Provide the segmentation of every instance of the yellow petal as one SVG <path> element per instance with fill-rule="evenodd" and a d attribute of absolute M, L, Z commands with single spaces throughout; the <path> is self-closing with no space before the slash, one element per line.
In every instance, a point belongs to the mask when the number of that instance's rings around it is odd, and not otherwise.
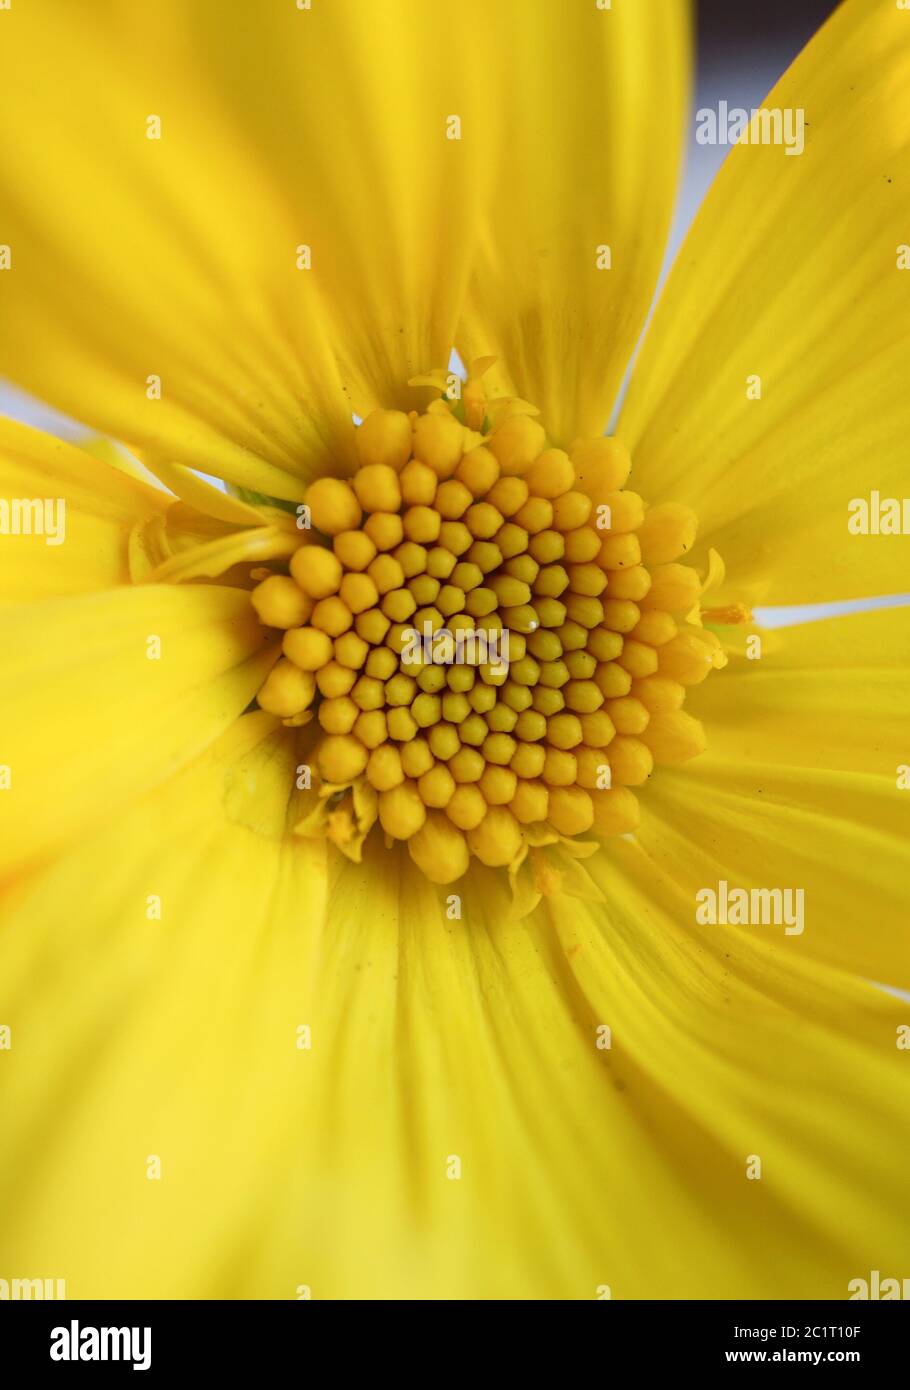
<path fill-rule="evenodd" d="M 676 190 L 688 91 L 689 17 L 687 5 L 674 0 L 612 6 L 527 4 L 520 0 L 480 5 L 478 23 L 488 44 L 487 75 L 503 117 L 501 144 L 491 142 L 496 186 L 484 221 L 468 305 L 457 341 L 466 361 L 486 353 L 496 354 L 508 375 L 505 388 L 535 402 L 555 443 L 603 431 L 652 297 L 664 250 Z"/>
<path fill-rule="evenodd" d="M 127 801 L 174 773 L 242 713 L 259 687 L 278 649 L 267 646 L 245 590 L 211 586 L 148 585 L 37 603 L 9 606 L 0 611 L 0 647 L 4 654 L 0 692 L 0 721 L 3 729 L 2 762 L 9 770 L 9 787 L 0 793 L 0 873 L 30 862 L 119 809 Z"/>
<path fill-rule="evenodd" d="M 7 419 L 0 420 L 0 594 L 4 603 L 89 592 L 129 581 L 129 534 L 134 523 L 162 516 L 171 499 L 65 441 Z"/>
<path fill-rule="evenodd" d="M 641 1223 L 640 1243 L 616 1274 L 614 1296 L 847 1299 L 849 1282 L 877 1268 L 901 1270 L 910 1234 L 910 1219 L 902 1199 L 903 1157 L 910 1134 L 910 1080 L 897 1045 L 907 1006 L 858 980 L 800 957 L 789 938 L 761 936 L 762 929 L 696 925 L 691 897 L 658 839 L 648 843 L 621 841 L 586 864 L 608 898 L 606 914 L 577 903 L 553 922 L 572 974 L 576 1010 L 594 1025 L 608 1025 L 612 1047 L 600 1055 L 628 1109 L 643 1125 L 637 1149 L 657 1148 L 679 1183 L 674 1201 L 662 1190 L 648 1204 L 648 1182 L 643 1174 L 612 1196 L 636 1204 Z M 693 1232 L 694 1206 L 701 1208 L 700 1229 Z"/>
<path fill-rule="evenodd" d="M 250 9 L 203 0 L 164 0 L 149 12 L 127 0 L 114 0 L 100 11 L 84 16 L 62 9 L 49 27 L 43 14 L 25 6 L 4 35 L 0 66 L 7 125 L 0 146 L 0 224 L 12 254 L 0 307 L 0 371 L 77 417 L 127 442 L 148 463 L 184 464 L 271 496 L 298 499 L 307 476 L 344 467 L 351 445 L 351 413 L 398 394 L 414 372 L 448 356 L 467 268 L 469 233 L 480 185 L 472 156 L 485 138 L 475 96 L 489 85 L 471 31 L 460 21 L 442 33 L 437 11 L 395 0 L 339 0 L 303 11 L 291 3 Z M 462 142 L 446 140 L 448 111 L 461 112 L 467 134 Z"/>
<path fill-rule="evenodd" d="M 910 270 L 898 270 L 900 248 L 908 244 L 906 187 L 910 172 L 910 107 L 898 97 L 910 84 L 910 46 L 905 15 L 893 4 L 851 0 L 841 6 L 765 100 L 764 107 L 805 112 L 805 150 L 789 156 L 781 144 L 747 144 L 733 148 L 687 237 L 638 357 L 618 430 L 633 452 L 635 483 L 645 495 L 690 503 L 701 517 L 700 541 L 717 547 L 728 565 L 728 593 L 743 602 L 793 603 L 895 592 L 905 587 L 904 541 L 899 537 L 851 535 L 847 528 L 849 502 L 878 489 L 884 497 L 906 495 L 905 443 L 910 427 L 910 393 L 906 388 L 906 339 Z"/>
<path fill-rule="evenodd" d="M 663 858 L 692 903 L 699 888 L 715 888 L 722 877 L 732 886 L 803 889 L 805 929 L 792 931 L 781 948 L 786 958 L 818 960 L 888 985 L 910 987 L 906 890 L 910 875 L 910 751 L 907 738 L 907 673 L 910 666 L 910 608 L 895 608 L 802 625 L 775 633 L 776 647 L 755 660 L 739 654 L 688 696 L 687 704 L 704 724 L 709 751 L 682 769 L 659 768 L 640 797 L 643 820 L 637 838 L 653 856 Z M 742 929 L 782 937 L 782 928 Z"/>
<path fill-rule="evenodd" d="M 7 896 L 0 945 L 0 1017 L 12 1020 L 12 1047 L 0 1072 L 4 1111 L 18 1118 L 0 1153 L 1 1249 L 6 1267 L 65 1270 L 68 1296 L 247 1297 L 597 1298 L 608 1284 L 615 1297 L 845 1296 L 846 1279 L 869 1267 L 889 1268 L 907 1224 L 897 1192 L 905 1069 L 895 1059 L 892 1022 L 905 1013 L 893 1000 L 740 950 L 732 967 L 717 947 L 692 941 L 658 872 L 658 909 L 628 862 L 636 847 L 620 841 L 622 861 L 588 858 L 609 906 L 538 912 L 519 924 L 506 922 L 507 886 L 490 874 L 472 874 L 459 886 L 463 917 L 452 918 L 449 889 L 434 890 L 409 868 L 406 855 L 371 844 L 361 866 L 281 833 L 301 812 L 293 786 L 294 747 L 267 716 L 247 716 L 192 766 Z M 763 1183 L 746 1184 L 746 1155 L 758 1151 L 767 1165 Z M 839 1078 L 835 1095 L 817 1089 L 833 1066 Z M 597 1047 L 600 1025 L 612 1026 L 612 1049 Z M 855 1145 L 858 1106 L 864 1115 L 863 1147 Z"/>

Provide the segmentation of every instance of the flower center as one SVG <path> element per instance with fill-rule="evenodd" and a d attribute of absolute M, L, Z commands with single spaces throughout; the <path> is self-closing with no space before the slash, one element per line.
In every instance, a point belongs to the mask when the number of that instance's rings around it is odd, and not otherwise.
<path fill-rule="evenodd" d="M 567 452 L 550 446 L 532 407 L 518 400 L 487 400 L 473 375 L 458 403 L 439 398 L 423 414 L 376 410 L 355 432 L 359 469 L 350 479 L 321 478 L 306 491 L 304 541 L 290 559 L 289 574 L 269 574 L 251 594 L 260 621 L 283 632 L 282 654 L 258 694 L 259 705 L 293 726 L 310 725 L 316 804 L 297 828 L 301 834 L 323 834 L 355 860 L 376 821 L 389 842 L 405 841 L 413 861 L 435 883 L 451 883 L 466 871 L 472 854 L 485 865 L 516 870 L 528 852 L 583 836 L 627 833 L 639 823 L 635 793 L 659 762 L 682 762 L 705 747 L 701 725 L 682 710 L 686 689 L 724 661 L 719 640 L 699 625 L 700 579 L 678 560 L 694 544 L 696 517 L 678 504 L 650 506 L 626 486 L 632 461 L 615 437 L 577 441 Z M 560 873 L 538 861 L 534 874 L 540 892 L 559 882 Z"/>

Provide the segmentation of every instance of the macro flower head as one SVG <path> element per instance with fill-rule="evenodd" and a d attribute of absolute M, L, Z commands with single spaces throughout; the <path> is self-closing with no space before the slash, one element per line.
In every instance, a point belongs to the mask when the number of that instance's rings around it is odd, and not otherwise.
<path fill-rule="evenodd" d="M 802 112 L 799 149 L 757 116 L 731 150 L 653 307 L 689 123 L 691 15 L 683 0 L 465 0 L 456 8 L 413 0 L 266 0 L 261 4 L 35 0 L 0 15 L 0 374 L 86 427 L 75 443 L 0 419 L 0 818 L 0 1093 L 5 1114 L 1 1267 L 65 1277 L 70 1298 L 840 1298 L 870 1269 L 906 1273 L 909 1230 L 904 1189 L 910 1019 L 906 944 L 909 609 L 897 606 L 765 630 L 756 609 L 897 595 L 904 583 L 910 231 L 910 15 L 888 0 L 845 0 L 766 99 L 770 112 Z"/>

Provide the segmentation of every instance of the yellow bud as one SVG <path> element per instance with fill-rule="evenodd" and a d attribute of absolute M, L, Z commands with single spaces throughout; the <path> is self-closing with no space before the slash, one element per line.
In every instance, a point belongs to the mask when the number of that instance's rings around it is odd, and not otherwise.
<path fill-rule="evenodd" d="M 323 780 L 331 784 L 346 785 L 352 782 L 364 772 L 368 758 L 367 749 L 351 734 L 345 735 L 330 735 L 322 739 L 317 749 L 316 758 L 318 769 Z"/>
<path fill-rule="evenodd" d="M 460 521 L 443 522 L 440 527 L 438 539 L 440 547 L 450 552 L 454 556 L 458 556 L 464 553 L 472 546 L 473 538 L 467 527 Z"/>
<path fill-rule="evenodd" d="M 422 827 L 412 835 L 408 842 L 408 851 L 413 861 L 430 881 L 439 885 L 450 884 L 462 876 L 468 868 L 470 855 L 465 838 L 448 817 L 438 812 L 431 812 Z"/>
<path fill-rule="evenodd" d="M 462 517 L 471 505 L 473 500 L 473 496 L 470 490 L 462 483 L 456 479 L 450 479 L 439 486 L 435 497 L 434 506 L 442 518 L 449 520 L 457 520 Z"/>
<path fill-rule="evenodd" d="M 414 738 L 418 731 L 418 727 L 410 711 L 407 707 L 402 706 L 391 709 L 387 712 L 387 719 L 389 736 L 401 743 L 405 743 Z"/>
<path fill-rule="evenodd" d="M 334 638 L 339 636 L 350 628 L 353 622 L 352 614 L 340 597 L 334 595 L 316 602 L 311 618 L 311 626 Z"/>
<path fill-rule="evenodd" d="M 572 533 L 585 526 L 589 519 L 593 508 L 592 500 L 583 492 L 576 490 L 570 490 L 557 497 L 553 504 L 553 526 L 564 533 Z"/>
<path fill-rule="evenodd" d="M 394 623 L 405 623 L 416 612 L 417 604 L 412 593 L 407 588 L 400 588 L 386 593 L 382 600 L 381 611 Z"/>
<path fill-rule="evenodd" d="M 385 647 L 378 647 L 370 651 L 367 658 L 365 670 L 367 675 L 383 682 L 389 679 L 398 669 L 398 660 L 394 652 Z"/>
<path fill-rule="evenodd" d="M 412 701 L 411 712 L 417 725 L 422 728 L 429 728 L 438 723 L 441 715 L 441 702 L 438 695 L 422 692 Z"/>
<path fill-rule="evenodd" d="M 463 426 L 449 414 L 436 413 L 420 415 L 413 425 L 412 450 L 415 457 L 428 465 L 439 478 L 445 479 L 453 474 L 462 457 L 464 441 Z"/>
<path fill-rule="evenodd" d="M 516 750 L 517 742 L 511 735 L 504 733 L 491 733 L 485 740 L 483 746 L 483 753 L 487 762 L 506 767 L 510 762 Z"/>
<path fill-rule="evenodd" d="M 496 733 L 510 733 L 515 729 L 519 713 L 504 702 L 498 702 L 487 716 L 487 724 L 490 731 Z"/>
<path fill-rule="evenodd" d="M 679 503 L 663 503 L 649 509 L 638 531 L 642 557 L 648 565 L 662 565 L 676 560 L 691 549 L 695 541 L 698 522 L 697 515 L 689 508 Z"/>
<path fill-rule="evenodd" d="M 257 696 L 260 707 L 267 712 L 286 718 L 290 718 L 308 708 L 315 696 L 315 680 L 311 672 L 300 669 L 288 659 L 280 659 L 271 670 Z"/>
<path fill-rule="evenodd" d="M 353 734 L 367 749 L 374 749 L 387 740 L 387 726 L 385 712 L 381 709 L 374 709 L 360 713 L 354 725 Z"/>
<path fill-rule="evenodd" d="M 260 583 L 251 593 L 251 602 L 261 622 L 268 626 L 284 629 L 301 626 L 307 622 L 312 612 L 313 601 L 291 577 L 279 575 L 272 575 Z"/>
<path fill-rule="evenodd" d="M 475 503 L 470 507 L 465 515 L 465 523 L 468 529 L 474 537 L 480 540 L 491 540 L 503 524 L 503 517 L 496 508 L 484 501 Z"/>
<path fill-rule="evenodd" d="M 418 782 L 418 789 L 425 806 L 440 809 L 445 809 L 455 791 L 456 783 L 451 771 L 445 764 L 437 764 L 421 776 Z"/>
<path fill-rule="evenodd" d="M 491 505 L 504 517 L 513 516 L 528 501 L 529 491 L 527 480 L 517 476 L 508 476 L 499 479 L 486 495 L 485 500 Z"/>
<path fill-rule="evenodd" d="M 421 505 L 409 507 L 404 515 L 403 521 L 404 533 L 411 541 L 426 545 L 434 542 L 439 538 L 441 527 L 441 519 L 439 513 L 433 508 Z"/>
<path fill-rule="evenodd" d="M 457 784 L 475 783 L 479 781 L 483 773 L 485 764 L 483 758 L 476 748 L 461 746 L 458 751 L 449 761 L 448 766 L 454 780 Z"/>
<path fill-rule="evenodd" d="M 509 810 L 501 806 L 489 807 L 481 823 L 468 832 L 468 842 L 471 850 L 482 863 L 490 867 L 503 867 L 509 865 L 516 857 L 521 847 L 522 834 L 520 825 Z"/>
<path fill-rule="evenodd" d="M 538 685 L 532 692 L 532 706 L 534 710 L 543 714 L 548 717 L 553 716 L 563 709 L 565 705 L 565 699 L 560 689 Z"/>
<path fill-rule="evenodd" d="M 545 765 L 546 749 L 543 744 L 522 742 L 518 746 L 509 765 L 516 773 L 519 778 L 537 778 L 541 776 Z"/>
<path fill-rule="evenodd" d="M 378 791 L 386 791 L 398 786 L 404 781 L 404 773 L 402 769 L 400 753 L 395 744 L 387 742 L 374 749 L 370 755 L 366 769 L 366 776 L 371 785 Z"/>
<path fill-rule="evenodd" d="M 628 694 L 631 687 L 631 675 L 615 662 L 601 663 L 596 667 L 594 679 L 597 686 L 606 700 L 620 697 Z"/>
<path fill-rule="evenodd" d="M 393 839 L 406 840 L 419 831 L 426 821 L 426 808 L 420 797 L 416 782 L 406 780 L 396 787 L 379 793 L 379 819 L 383 828 Z"/>
<path fill-rule="evenodd" d="M 590 630 L 605 621 L 605 605 L 599 598 L 588 595 L 569 592 L 565 597 L 565 606 L 568 619 Z"/>
<path fill-rule="evenodd" d="M 652 586 L 652 577 L 650 572 L 642 566 L 637 564 L 627 569 L 611 571 L 608 576 L 608 593 L 611 598 L 631 600 L 636 603 L 641 602 L 649 592 Z"/>
<path fill-rule="evenodd" d="M 459 727 L 459 736 L 463 744 L 478 748 L 488 735 L 488 726 L 484 718 L 481 714 L 474 712 L 463 721 Z M 480 687 L 485 690 L 490 687 Z"/>
<path fill-rule="evenodd" d="M 627 638 L 624 645 L 622 653 L 618 659 L 618 664 L 634 678 L 638 679 L 655 674 L 658 669 L 658 654 L 656 649 L 646 643 Z"/>
<path fill-rule="evenodd" d="M 528 416 L 518 415 L 506 418 L 487 436 L 487 446 L 497 460 L 503 475 L 521 474 L 543 450 L 545 442 L 545 431 L 540 424 Z"/>
<path fill-rule="evenodd" d="M 638 623 L 640 616 L 640 611 L 635 603 L 628 600 L 618 600 L 607 597 L 602 604 L 602 616 L 599 621 L 610 631 L 623 634 L 631 632 Z"/>
<path fill-rule="evenodd" d="M 420 505 L 431 506 L 435 498 L 438 482 L 435 472 L 425 463 L 413 459 L 404 469 L 399 477 L 403 503 L 408 506 Z"/>
<path fill-rule="evenodd" d="M 355 617 L 355 628 L 358 635 L 371 645 L 377 645 L 383 642 L 391 626 L 390 620 L 378 609 L 372 609 Z"/>
<path fill-rule="evenodd" d="M 550 787 L 561 786 L 571 786 L 576 782 L 577 763 L 573 753 L 557 748 L 547 747 L 542 772 L 543 779 Z"/>
<path fill-rule="evenodd" d="M 391 677 L 386 683 L 385 688 L 386 703 L 391 707 L 408 706 L 417 694 L 417 685 L 415 679 L 403 672 L 399 672 Z"/>
<path fill-rule="evenodd" d="M 606 701 L 605 709 L 619 735 L 640 735 L 648 727 L 650 716 L 649 712 L 643 704 L 632 696 L 624 696 Z"/>
<path fill-rule="evenodd" d="M 517 786 L 517 774 L 508 767 L 487 764 L 479 783 L 484 798 L 489 806 L 501 806 L 508 805 L 512 800 L 515 794 Z"/>
<path fill-rule="evenodd" d="M 685 689 L 682 684 L 662 676 L 650 676 L 644 679 L 633 681 L 632 693 L 653 715 L 680 709 L 685 700 Z"/>
<path fill-rule="evenodd" d="M 362 530 L 352 530 L 337 534 L 333 541 L 333 551 L 345 570 L 352 572 L 360 572 L 366 569 L 376 555 L 376 546 Z"/>
<path fill-rule="evenodd" d="M 658 565 L 651 571 L 651 582 L 645 601 L 645 606 L 665 610 L 670 613 L 689 613 L 699 600 L 701 592 L 701 584 L 696 571 L 689 567 L 674 563 Z"/>
<path fill-rule="evenodd" d="M 641 548 L 638 534 L 633 532 L 626 534 L 606 535 L 603 539 L 597 555 L 597 564 L 612 575 L 614 572 L 637 567 L 641 561 Z"/>
<path fill-rule="evenodd" d="M 443 761 L 447 761 L 455 756 L 461 746 L 457 731 L 452 725 L 441 723 L 431 729 L 428 737 L 431 750 L 435 757 Z"/>
<path fill-rule="evenodd" d="M 404 584 L 404 574 L 399 562 L 387 553 L 376 557 L 368 567 L 368 575 L 373 581 L 380 596 L 392 590 L 401 588 Z"/>
<path fill-rule="evenodd" d="M 411 421 L 407 414 L 402 411 L 377 409 L 370 413 L 355 432 L 355 446 L 360 466 L 385 465 L 400 471 L 406 463 L 410 455 L 411 443 Z"/>
<path fill-rule="evenodd" d="M 587 525 L 565 533 L 565 557 L 568 562 L 575 563 L 588 563 L 596 559 L 600 552 L 602 538 L 600 533 Z"/>
<path fill-rule="evenodd" d="M 531 537 L 528 544 L 528 550 L 534 560 L 541 565 L 549 565 L 559 560 L 563 557 L 565 549 L 565 540 L 562 533 L 552 529 L 548 529 L 539 532 Z"/>
<path fill-rule="evenodd" d="M 578 489 L 586 494 L 597 504 L 605 494 L 624 487 L 631 470 L 631 457 L 627 448 L 616 437 L 602 437 L 594 439 L 576 441 L 568 451 L 575 469 Z"/>
<path fill-rule="evenodd" d="M 481 570 L 485 574 L 497 569 L 502 562 L 502 554 L 497 545 L 489 541 L 477 540 L 471 546 L 468 552 L 468 561 L 477 565 Z"/>
<path fill-rule="evenodd" d="M 591 796 L 584 790 L 577 786 L 557 787 L 550 789 L 547 820 L 561 835 L 570 836 L 584 833 L 590 829 L 594 821 L 594 809 Z"/>
<path fill-rule="evenodd" d="M 575 472 L 568 455 L 562 449 L 552 448 L 540 454 L 527 468 L 524 475 L 530 494 L 552 500 L 558 498 L 572 489 L 575 483 Z"/>
<path fill-rule="evenodd" d="M 654 759 L 649 748 L 642 742 L 632 737 L 618 735 L 610 744 L 606 758 L 611 768 L 613 786 L 640 785 L 645 782 L 653 769 Z"/>
<path fill-rule="evenodd" d="M 414 738 L 399 749 L 403 771 L 408 778 L 417 779 L 433 767 L 434 761 L 429 745 L 424 738 Z"/>
<path fill-rule="evenodd" d="M 540 668 L 539 682 L 542 686 L 558 689 L 565 685 L 569 679 L 568 669 L 564 661 L 558 660 L 541 663 Z"/>
<path fill-rule="evenodd" d="M 598 750 L 608 745 L 615 736 L 615 729 L 607 713 L 601 709 L 593 713 L 585 713 L 580 715 L 583 737 L 585 744 Z"/>
<path fill-rule="evenodd" d="M 310 627 L 288 629 L 283 639 L 282 648 L 284 653 L 296 666 L 306 671 L 315 671 L 329 662 L 332 658 L 333 651 L 332 640 L 326 632 Z"/>
<path fill-rule="evenodd" d="M 338 592 L 343 574 L 342 566 L 336 555 L 332 551 L 316 545 L 308 545 L 297 550 L 290 559 L 290 568 L 295 581 L 305 593 L 315 600 L 322 599 Z"/>
<path fill-rule="evenodd" d="M 592 677 L 596 668 L 597 661 L 594 655 L 587 651 L 574 651 L 566 654 L 565 662 L 571 677 L 575 680 L 588 679 Z"/>
<path fill-rule="evenodd" d="M 319 707 L 317 717 L 322 728 L 329 734 L 346 734 L 352 731 L 360 710 L 352 699 L 345 695 L 334 698 L 323 699 Z"/>
<path fill-rule="evenodd" d="M 405 541 L 392 552 L 401 566 L 405 578 L 410 581 L 424 574 L 428 566 L 428 556 L 424 547 L 415 542 Z"/>
<path fill-rule="evenodd" d="M 470 492 L 474 498 L 487 493 L 495 484 L 499 476 L 499 465 L 494 455 L 486 447 L 478 446 L 464 454 L 457 466 L 455 476 Z"/>
<path fill-rule="evenodd" d="M 321 694 L 327 698 L 335 698 L 349 694 L 357 679 L 355 671 L 344 667 L 337 659 L 333 659 L 326 665 L 320 668 L 316 674 L 316 683 Z"/>
<path fill-rule="evenodd" d="M 682 630 L 673 639 L 657 649 L 658 667 L 660 675 L 688 686 L 701 683 L 713 669 L 717 640 L 713 635 L 702 629 L 697 634 L 690 630 Z"/>
<path fill-rule="evenodd" d="M 402 517 L 396 513 L 384 512 L 374 512 L 367 519 L 364 525 L 364 532 L 380 552 L 387 552 L 393 550 L 402 543 L 404 531 Z"/>
<path fill-rule="evenodd" d="M 356 573 L 350 573 L 345 575 L 341 582 L 340 591 L 340 597 L 352 614 L 358 614 L 374 607 L 378 602 L 379 595 L 373 580 L 368 574 Z"/>
<path fill-rule="evenodd" d="M 525 555 L 528 542 L 528 532 L 514 523 L 508 522 L 499 528 L 495 536 L 495 542 L 501 554 L 505 560 L 517 560 Z M 535 566 L 536 574 L 536 563 L 529 554 L 526 560 Z M 516 478 L 506 481 L 518 481 Z M 524 577 L 516 574 L 516 578 Z M 514 574 L 514 570 L 507 571 Z"/>
<path fill-rule="evenodd" d="M 642 738 L 657 763 L 675 765 L 685 762 L 703 752 L 708 743 L 701 722 L 681 709 L 657 714 L 652 719 Z"/>
<path fill-rule="evenodd" d="M 558 713 L 547 720 L 547 742 L 556 749 L 565 750 L 571 749 L 582 742 L 582 730 L 580 721 L 576 715 L 569 713 Z"/>
<path fill-rule="evenodd" d="M 677 625 L 671 614 L 660 608 L 646 608 L 642 613 L 640 620 L 630 635 L 633 640 L 657 647 L 671 640 L 677 634 Z"/>
<path fill-rule="evenodd" d="M 307 489 L 305 499 L 309 507 L 312 525 L 327 535 L 333 536 L 342 532 L 358 528 L 361 520 L 362 509 L 352 488 L 348 483 L 337 478 L 326 477 L 315 480 Z"/>
<path fill-rule="evenodd" d="M 604 697 L 594 680 L 584 680 L 570 680 L 563 690 L 567 708 L 579 714 L 596 712 L 603 703 Z"/>
<path fill-rule="evenodd" d="M 518 781 L 510 807 L 517 820 L 524 825 L 546 820 L 549 800 L 548 788 L 543 782 L 531 779 Z"/>
<path fill-rule="evenodd" d="M 428 552 L 424 551 L 426 558 L 426 567 L 429 575 L 440 581 L 448 579 L 456 567 L 456 559 L 454 554 L 440 545 L 436 545 Z"/>
<path fill-rule="evenodd" d="M 536 535 L 553 527 L 554 513 L 553 503 L 547 499 L 539 497 L 530 497 L 513 517 L 513 522 L 521 527 L 530 535 Z"/>
<path fill-rule="evenodd" d="M 631 833 L 638 829 L 640 822 L 640 808 L 635 794 L 624 786 L 618 786 L 608 790 L 599 791 L 593 798 L 594 822 L 593 828 L 600 835 L 615 835 Z"/>
<path fill-rule="evenodd" d="M 525 709 L 518 715 L 514 729 L 515 734 L 519 739 L 530 742 L 544 738 L 546 731 L 546 717 L 541 713 L 532 709 Z"/>
<path fill-rule="evenodd" d="M 359 709 L 366 711 L 382 709 L 385 704 L 385 689 L 383 683 L 380 679 L 367 675 L 359 678 L 351 691 L 352 698 Z"/>
<path fill-rule="evenodd" d="M 575 594 L 598 597 L 607 586 L 607 576 L 598 565 L 591 563 L 577 565 L 571 565 L 568 571 L 569 579 L 572 590 Z"/>
<path fill-rule="evenodd" d="M 469 830 L 480 824 L 486 813 L 486 803 L 476 783 L 465 783 L 458 786 L 446 807 L 446 814 L 454 824 L 464 830 Z"/>
<path fill-rule="evenodd" d="M 394 468 L 386 464 L 372 464 L 362 467 L 352 480 L 354 490 L 363 511 L 371 513 L 376 512 L 395 513 L 400 508 L 402 497 L 399 475 Z"/>

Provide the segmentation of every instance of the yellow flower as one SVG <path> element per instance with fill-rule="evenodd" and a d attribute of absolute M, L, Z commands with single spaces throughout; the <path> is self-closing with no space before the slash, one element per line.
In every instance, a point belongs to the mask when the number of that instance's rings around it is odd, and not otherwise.
<path fill-rule="evenodd" d="M 906 1004 L 869 984 L 906 985 L 906 677 L 910 610 L 898 607 L 762 634 L 748 621 L 754 603 L 799 603 L 893 593 L 902 587 L 902 537 L 857 537 L 846 526 L 848 503 L 875 490 L 900 498 L 910 396 L 906 389 L 909 19 L 894 4 L 848 0 L 767 98 L 806 112 L 806 146 L 739 145 L 732 152 L 681 251 L 635 365 L 613 442 L 600 440 L 650 304 L 668 228 L 686 114 L 687 9 L 676 1 L 465 0 L 455 11 L 408 0 L 225 6 L 216 0 L 13 7 L 0 17 L 0 372 L 103 434 L 125 444 L 181 500 L 131 475 L 121 452 L 81 449 L 5 421 L 0 428 L 4 499 L 65 500 L 65 536 L 0 535 L 4 928 L 0 935 L 1 1277 L 65 1278 L 68 1296 L 598 1298 L 845 1297 L 851 1279 L 908 1272 Z M 378 615 L 403 626 L 419 608 L 473 619 L 528 609 L 517 684 L 533 696 L 469 701 L 476 685 L 497 691 L 493 669 L 443 691 L 380 659 L 359 704 L 344 672 L 371 649 L 392 651 Z M 532 536 L 465 479 L 491 448 L 498 477 L 552 506 L 576 493 L 536 557 Z M 553 749 L 550 777 L 516 776 L 508 710 L 541 714 Z M 557 570 L 566 533 L 584 529 L 610 492 L 627 526 L 611 528 L 565 590 Z M 611 706 L 613 790 L 591 785 L 573 723 Z M 465 584 L 451 584 L 444 557 L 406 574 L 471 494 Z M 452 342 L 476 365 L 454 413 L 438 390 L 406 384 L 445 362 Z M 751 926 L 704 903 L 741 892 L 805 905 Z M 486 831 L 446 810 L 472 773 L 480 714 Z M 394 505 L 413 458 L 434 473 L 430 501 Z M 632 492 L 604 474 L 585 491 L 587 463 L 631 456 Z M 635 570 L 664 598 L 640 609 L 617 576 Z M 365 777 L 352 717 L 384 748 Z M 672 720 L 680 685 L 714 667 L 690 690 L 691 724 Z M 548 626 L 538 610 L 572 593 L 575 614 Z M 526 537 L 485 571 L 501 526 Z M 578 646 L 530 639 L 574 622 Z"/>

